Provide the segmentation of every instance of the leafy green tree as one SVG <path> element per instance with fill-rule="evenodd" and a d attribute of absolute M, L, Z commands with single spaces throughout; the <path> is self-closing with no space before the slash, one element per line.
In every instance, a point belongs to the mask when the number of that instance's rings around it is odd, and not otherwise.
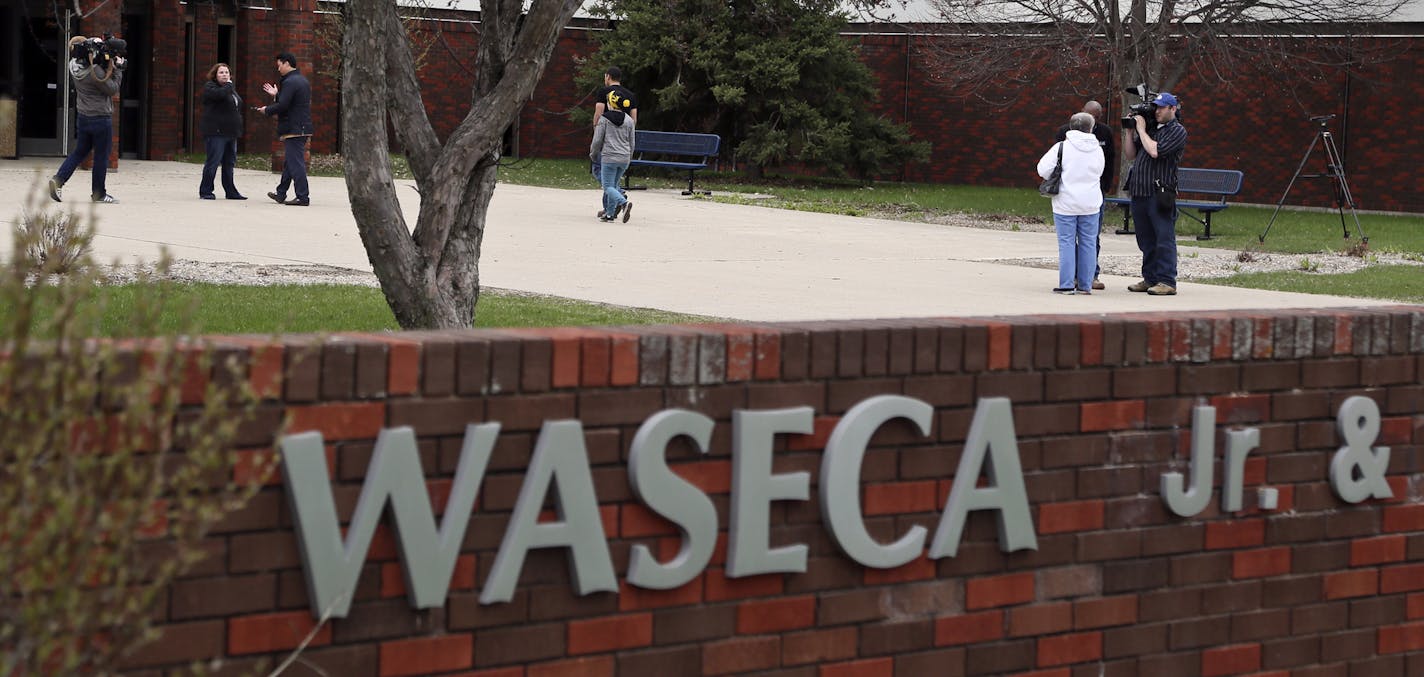
<path fill-rule="evenodd" d="M 840 35 L 850 16 L 833 0 L 605 0 L 594 9 L 602 16 L 617 19 L 614 29 L 600 36 L 600 49 L 585 63 L 582 77 L 592 87 L 609 64 L 624 70 L 624 84 L 639 94 L 639 128 L 719 133 L 737 161 L 746 162 L 754 175 L 765 168 L 794 163 L 867 178 L 891 172 L 907 163 L 928 157 L 928 143 L 912 141 L 907 125 L 893 123 L 875 111 L 878 92 L 870 69 L 859 61 L 854 45 Z"/>
<path fill-rule="evenodd" d="M 157 636 L 154 618 L 162 618 L 163 591 L 175 578 L 209 555 L 203 540 L 215 524 L 250 498 L 272 465 L 260 462 L 250 474 L 237 473 L 232 443 L 256 403 L 237 362 L 216 360 L 202 341 L 159 329 L 160 318 L 175 312 L 162 285 L 142 275 L 125 340 L 94 339 L 107 301 L 100 292 L 106 273 L 88 253 L 94 230 L 72 215 L 53 212 L 39 191 L 13 230 L 9 260 L 0 261 L 0 572 L 0 675 L 103 675 L 116 673 L 134 651 Z"/>

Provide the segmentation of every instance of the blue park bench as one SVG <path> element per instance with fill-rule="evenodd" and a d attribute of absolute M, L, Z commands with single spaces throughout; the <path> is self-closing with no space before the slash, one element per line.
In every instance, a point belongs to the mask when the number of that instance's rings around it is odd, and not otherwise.
<path fill-rule="evenodd" d="M 1241 190 L 1244 176 L 1242 172 L 1234 170 L 1191 168 L 1179 168 L 1178 173 L 1178 195 L 1186 193 L 1217 196 L 1214 200 L 1177 200 L 1177 208 L 1184 214 L 1204 225 L 1205 231 L 1197 240 L 1211 240 L 1211 218 L 1213 213 L 1223 211 L 1229 207 L 1226 198 L 1238 194 Z M 1120 207 L 1123 214 L 1123 226 L 1116 234 L 1132 234 L 1130 197 L 1111 196 L 1106 198 L 1106 202 Z M 1185 209 L 1196 209 L 1201 216 L 1188 213 Z"/>
<path fill-rule="evenodd" d="M 681 194 L 690 195 L 697 192 L 710 195 L 710 191 L 698 191 L 694 191 L 694 172 L 708 167 L 708 162 L 719 154 L 720 136 L 712 134 L 647 131 L 638 130 L 635 135 L 634 155 L 629 167 L 657 167 L 688 171 L 688 188 Z M 625 173 L 625 188 L 631 188 Z"/>

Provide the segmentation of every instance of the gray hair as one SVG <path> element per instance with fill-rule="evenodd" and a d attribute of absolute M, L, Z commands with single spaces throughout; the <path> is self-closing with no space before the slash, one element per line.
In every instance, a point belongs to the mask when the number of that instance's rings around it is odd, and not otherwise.
<path fill-rule="evenodd" d="M 1072 130 L 1091 133 L 1095 123 L 1095 118 L 1089 113 L 1082 112 L 1074 114 L 1070 119 L 1068 127 Z"/>

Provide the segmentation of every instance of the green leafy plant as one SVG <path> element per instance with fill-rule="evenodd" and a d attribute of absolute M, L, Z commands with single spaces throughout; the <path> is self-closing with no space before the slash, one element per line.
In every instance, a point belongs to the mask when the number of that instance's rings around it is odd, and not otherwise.
<path fill-rule="evenodd" d="M 233 445 L 239 427 L 250 415 L 256 400 L 236 359 L 218 361 L 203 341 L 156 329 L 159 316 L 172 312 L 163 285 L 152 279 L 141 280 L 146 292 L 135 297 L 129 324 L 132 338 L 116 340 L 91 339 L 103 307 L 93 301 L 106 275 L 89 254 L 95 228 L 71 214 L 57 214 L 38 191 L 14 228 L 10 259 L 0 266 L 0 571 L 0 675 L 113 674 L 127 656 L 159 634 L 154 627 L 169 583 L 206 556 L 202 541 L 213 525 L 250 498 L 272 466 L 264 461 L 239 474 Z"/>
<path fill-rule="evenodd" d="M 1300 259 L 1298 269 L 1304 272 L 1318 272 L 1320 267 L 1319 263 L 1307 257 Z"/>

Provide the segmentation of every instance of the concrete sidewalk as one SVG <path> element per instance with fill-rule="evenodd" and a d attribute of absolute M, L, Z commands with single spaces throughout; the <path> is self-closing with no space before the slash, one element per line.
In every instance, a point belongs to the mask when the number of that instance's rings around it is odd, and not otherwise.
<path fill-rule="evenodd" d="M 595 186 L 576 191 L 502 184 L 492 200 L 481 262 L 482 285 L 602 302 L 753 321 L 899 317 L 1117 313 L 1143 311 L 1186 312 L 1221 309 L 1354 307 L 1386 304 L 1370 300 L 1264 291 L 1182 283 L 1176 297 L 1150 297 L 1125 291 L 1136 278 L 1103 276 L 1108 289 L 1089 296 L 1055 296 L 1056 271 L 1006 263 L 1027 258 L 1056 258 L 1057 248 L 1054 234 L 977 229 L 789 211 L 687 199 L 671 191 L 633 192 L 635 207 L 630 223 L 602 224 L 593 217 L 600 200 Z M 264 196 L 278 180 L 274 174 L 239 170 L 236 183 L 250 201 L 198 200 L 199 165 L 126 160 L 108 179 L 108 189 L 121 203 L 93 207 L 99 218 L 96 252 L 102 259 L 153 260 L 164 245 L 176 259 L 273 265 L 314 264 L 365 271 L 372 270 L 353 221 L 343 179 L 311 178 L 311 208 L 277 206 Z M 0 161 L 0 219 L 12 224 L 36 181 L 50 176 L 60 163 L 59 157 Z M 80 170 L 66 187 L 66 204 L 88 215 L 89 174 Z M 1104 236 L 1102 256 L 1137 256 L 1135 242 L 1130 237 Z M 398 193 L 412 228 L 420 198 L 413 189 Z"/>

